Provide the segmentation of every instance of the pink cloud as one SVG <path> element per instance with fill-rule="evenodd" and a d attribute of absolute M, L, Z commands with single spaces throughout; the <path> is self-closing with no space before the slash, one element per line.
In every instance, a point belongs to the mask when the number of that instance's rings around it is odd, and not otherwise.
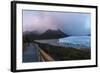
<path fill-rule="evenodd" d="M 37 31 L 41 33 L 42 33 L 49 29 L 56 30 L 57 30 L 57 24 L 56 26 L 57 22 L 56 24 L 56 18 L 55 18 L 52 16 L 47 12 L 41 12 L 41 14 L 40 15 L 30 16 L 24 16 L 23 21 L 23 31 Z"/>

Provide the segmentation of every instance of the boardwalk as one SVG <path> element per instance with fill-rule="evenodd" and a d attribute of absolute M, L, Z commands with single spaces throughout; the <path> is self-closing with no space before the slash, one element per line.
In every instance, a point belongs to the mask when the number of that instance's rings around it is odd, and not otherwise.
<path fill-rule="evenodd" d="M 24 52 L 23 53 L 23 62 L 38 62 L 39 61 L 38 50 L 39 49 L 35 48 L 35 46 L 31 43 L 26 47 L 24 47 L 28 49 Z"/>
<path fill-rule="evenodd" d="M 38 45 L 39 44 L 31 43 L 28 45 L 26 45 L 28 46 L 24 48 L 27 48 L 26 51 L 23 52 L 23 60 L 24 64 L 26 62 L 34 62 L 47 61 L 54 61 L 54 59 L 48 54 L 41 49 Z"/>

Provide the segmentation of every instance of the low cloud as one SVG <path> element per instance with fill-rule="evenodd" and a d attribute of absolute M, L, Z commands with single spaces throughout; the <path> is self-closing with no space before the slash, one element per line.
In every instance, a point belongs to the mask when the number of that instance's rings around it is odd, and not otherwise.
<path fill-rule="evenodd" d="M 39 31 L 37 32 L 42 33 L 49 29 L 55 30 L 59 29 L 57 27 L 57 21 L 55 17 L 54 19 L 54 17 L 49 15 L 49 14 L 45 12 L 41 12 L 39 15 L 33 16 L 29 16 L 25 15 L 23 19 L 23 29 L 24 33 L 26 31 Z"/>
<path fill-rule="evenodd" d="M 23 11 L 23 32 L 28 31 L 36 31 L 40 33 L 42 33 L 49 29 L 55 30 L 60 29 L 60 30 L 68 35 L 72 35 L 77 36 L 78 34 L 78 36 L 82 35 L 86 35 L 90 34 L 90 31 L 91 27 L 90 29 L 91 21 L 91 14 L 87 13 L 80 13 L 66 12 L 67 13 L 61 12 L 52 12 L 36 11 Z"/>

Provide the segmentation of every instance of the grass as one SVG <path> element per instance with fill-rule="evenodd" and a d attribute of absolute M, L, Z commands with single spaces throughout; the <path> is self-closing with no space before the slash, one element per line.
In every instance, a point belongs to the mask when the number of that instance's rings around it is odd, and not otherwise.
<path fill-rule="evenodd" d="M 82 49 L 73 48 L 67 47 L 69 48 L 58 46 L 54 46 L 49 44 L 37 43 L 41 49 L 42 49 L 52 57 L 57 61 L 71 60 L 81 60 L 90 59 L 91 58 L 91 54 L 90 49 L 86 50 L 88 49 L 80 50 Z"/>

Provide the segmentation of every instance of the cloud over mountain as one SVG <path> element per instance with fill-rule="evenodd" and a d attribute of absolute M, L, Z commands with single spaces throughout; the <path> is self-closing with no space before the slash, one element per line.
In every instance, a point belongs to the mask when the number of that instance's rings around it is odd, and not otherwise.
<path fill-rule="evenodd" d="M 91 21 L 91 15 L 88 13 L 84 13 L 68 12 L 57 12 L 41 11 L 32 11 L 24 10 L 23 13 L 23 32 L 28 31 L 37 31 L 39 33 L 43 33 L 49 29 L 54 30 L 60 29 L 61 31 L 68 35 L 72 35 L 76 36 L 80 35 L 78 36 L 82 35 L 86 35 L 90 34 L 90 31 L 91 27 L 90 29 Z"/>

